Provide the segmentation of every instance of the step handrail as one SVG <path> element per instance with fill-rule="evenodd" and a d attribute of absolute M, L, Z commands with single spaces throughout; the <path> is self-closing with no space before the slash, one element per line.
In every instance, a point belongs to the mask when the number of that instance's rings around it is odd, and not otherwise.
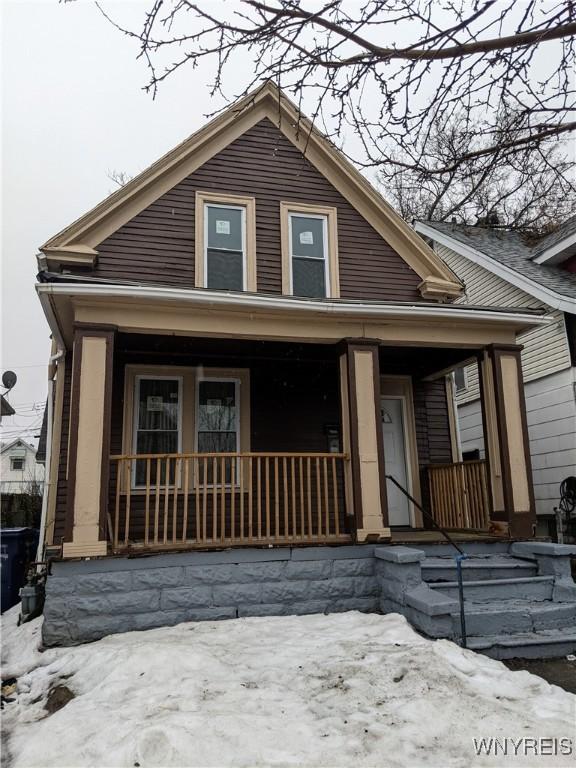
<path fill-rule="evenodd" d="M 462 569 L 462 561 L 469 557 L 452 539 L 444 528 L 438 524 L 430 512 L 421 505 L 392 475 L 385 475 L 386 478 L 392 481 L 397 488 L 420 510 L 426 519 L 443 535 L 450 545 L 454 547 L 458 553 L 455 558 L 457 574 L 460 614 L 461 636 L 461 647 L 467 648 L 467 639 L 463 584 Z"/>
<path fill-rule="evenodd" d="M 423 507 L 392 475 L 387 474 L 386 478 L 392 481 L 401 492 L 419 509 L 427 520 L 429 522 L 441 533 L 451 546 L 455 548 L 460 555 L 465 555 L 461 548 L 456 544 L 444 528 L 438 524 L 430 512 Z"/>

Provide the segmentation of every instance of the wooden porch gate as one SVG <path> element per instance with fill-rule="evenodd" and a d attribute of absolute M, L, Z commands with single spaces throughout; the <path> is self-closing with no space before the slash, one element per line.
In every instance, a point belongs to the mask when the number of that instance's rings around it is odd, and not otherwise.
<path fill-rule="evenodd" d="M 490 524 L 490 509 L 486 460 L 478 460 L 448 464 L 432 465 L 428 467 L 431 512 L 436 522 L 443 528 L 450 529 L 480 531 L 488 531 Z"/>

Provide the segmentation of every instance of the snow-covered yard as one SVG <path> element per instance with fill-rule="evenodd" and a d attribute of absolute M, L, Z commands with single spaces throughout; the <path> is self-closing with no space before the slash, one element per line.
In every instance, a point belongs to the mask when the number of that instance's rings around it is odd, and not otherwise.
<path fill-rule="evenodd" d="M 22 766 L 376 766 L 573 765 L 574 756 L 476 757 L 473 738 L 575 738 L 576 697 L 526 672 L 509 672 L 503 664 L 463 650 L 448 641 L 427 641 L 416 634 L 401 615 L 364 615 L 359 613 L 205 622 L 113 636 L 85 646 L 37 652 L 41 619 L 17 628 L 15 608 L 3 617 L 3 678 L 18 676 L 17 698 L 4 709 L 4 730 L 11 768 Z M 65 684 L 76 696 L 61 709 L 48 716 L 44 708 L 50 690 Z"/>

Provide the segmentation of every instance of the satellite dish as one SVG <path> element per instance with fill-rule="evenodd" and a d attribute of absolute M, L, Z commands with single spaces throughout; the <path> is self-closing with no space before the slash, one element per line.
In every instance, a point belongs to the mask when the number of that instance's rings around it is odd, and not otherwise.
<path fill-rule="evenodd" d="M 2 383 L 5 388 L 9 390 L 13 388 L 17 381 L 17 375 L 12 371 L 8 370 L 3 373 L 2 378 Z"/>

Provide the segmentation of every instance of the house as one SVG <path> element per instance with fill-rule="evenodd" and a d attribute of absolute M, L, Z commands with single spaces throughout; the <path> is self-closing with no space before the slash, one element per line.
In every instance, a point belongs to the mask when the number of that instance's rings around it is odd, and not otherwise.
<path fill-rule="evenodd" d="M 450 633 L 455 600 L 419 583 L 422 552 L 387 545 L 435 535 L 425 511 L 429 505 L 440 523 L 465 537 L 495 542 L 506 553 L 514 541 L 533 538 L 535 515 L 517 333 L 550 325 L 542 310 L 456 304 L 465 289 L 454 273 L 273 84 L 267 83 L 230 108 L 41 247 L 37 291 L 52 333 L 53 414 L 47 456 L 46 550 L 52 561 L 46 588 L 44 639 L 47 644 L 78 642 L 115 632 L 197 619 L 339 610 L 410 610 L 429 627 L 432 613 L 442 633 Z M 446 391 L 446 374 L 474 356 L 481 360 L 486 433 L 491 449 L 486 459 L 464 466 L 457 462 L 455 415 Z M 545 576 L 548 600 L 556 577 Z M 418 585 L 411 608 L 405 595 Z"/>
<path fill-rule="evenodd" d="M 38 525 L 44 477 L 44 467 L 36 461 L 36 449 L 24 440 L 18 438 L 4 443 L 0 447 L 0 488 L 2 504 L 2 525 L 15 526 L 22 525 L 34 527 Z"/>
<path fill-rule="evenodd" d="M 552 320 L 549 325 L 525 330 L 518 334 L 517 341 L 523 348 L 521 354 L 536 510 L 540 533 L 553 532 L 554 508 L 558 505 L 560 484 L 567 476 L 576 475 L 576 215 L 552 233 L 536 240 L 528 241 L 518 233 L 484 226 L 472 226 L 435 222 L 418 222 L 415 229 L 433 241 L 437 253 L 465 284 L 465 294 L 455 302 L 493 306 L 543 309 Z M 464 458 L 483 458 L 485 454 L 478 369 L 475 362 L 458 370 L 455 381 L 461 451 Z"/>

